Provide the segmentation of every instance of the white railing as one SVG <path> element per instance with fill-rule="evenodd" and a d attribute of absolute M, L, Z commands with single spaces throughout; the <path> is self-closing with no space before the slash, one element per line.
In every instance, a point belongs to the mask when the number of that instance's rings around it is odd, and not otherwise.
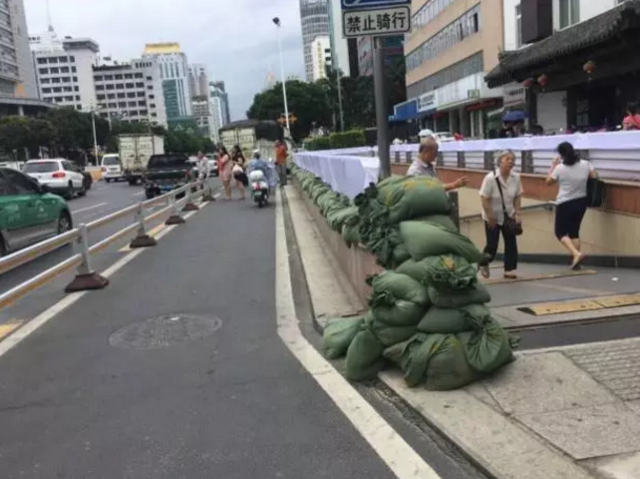
<path fill-rule="evenodd" d="M 147 201 L 138 203 L 86 224 L 82 224 L 69 231 L 4 257 L 0 259 L 0 275 L 29 263 L 42 256 L 64 246 L 73 244 L 75 249 L 73 256 L 5 292 L 0 295 L 0 309 L 9 305 L 63 273 L 73 268 L 77 268 L 76 278 L 64 290 L 70 292 L 105 288 L 109 281 L 96 273 L 92 266 L 92 256 L 127 237 L 133 237 L 129 247 L 136 248 L 155 246 L 156 240 L 147 234 L 147 225 L 168 215 L 165 225 L 174 225 L 186 222 L 181 211 L 192 211 L 200 209 L 194 202 L 201 195 L 204 202 L 213 200 L 212 193 L 209 185 L 205 186 L 201 181 L 187 185 Z M 93 245 L 89 244 L 88 233 L 115 221 L 130 216 L 134 217 L 133 223 L 117 232 Z M 145 210 L 162 204 L 167 206 L 145 217 Z M 176 198 L 181 194 L 186 195 L 180 201 Z"/>

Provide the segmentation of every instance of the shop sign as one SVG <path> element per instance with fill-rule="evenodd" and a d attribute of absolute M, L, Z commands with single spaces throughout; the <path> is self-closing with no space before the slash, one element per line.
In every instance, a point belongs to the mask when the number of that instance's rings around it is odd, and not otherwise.
<path fill-rule="evenodd" d="M 522 85 L 516 85 L 504 87 L 503 104 L 505 107 L 509 107 L 524 104 L 526 97 L 526 88 Z"/>
<path fill-rule="evenodd" d="M 434 91 L 426 93 L 422 95 L 418 98 L 418 112 L 423 112 L 437 109 L 438 105 L 437 97 L 437 93 L 434 89 Z"/>

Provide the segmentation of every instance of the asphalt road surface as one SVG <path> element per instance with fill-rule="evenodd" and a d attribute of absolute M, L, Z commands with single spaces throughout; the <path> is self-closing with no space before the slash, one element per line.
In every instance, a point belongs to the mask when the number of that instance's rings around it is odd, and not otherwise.
<path fill-rule="evenodd" d="M 290 255 L 282 236 L 285 227 L 276 228 L 276 207 L 259 209 L 247 201 L 217 202 L 210 204 L 188 219 L 187 224 L 166 230 L 157 247 L 124 255 L 109 272 L 111 283 L 105 290 L 67 297 L 39 316 L 40 327 L 9 349 L 0 347 L 0 476 L 4 478 L 179 479 L 183 478 L 382 479 L 417 477 L 424 479 L 479 479 L 479 474 L 461 467 L 460 459 L 424 436 L 389 403 L 368 396 L 376 412 L 362 419 L 362 397 L 331 368 L 327 370 L 321 357 L 302 336 L 295 313 L 281 307 L 289 302 L 293 285 L 305 282 L 297 268 L 288 269 Z M 105 201 L 99 188 L 92 203 L 73 205 L 79 215 Z M 127 201 L 135 201 L 134 191 L 118 184 L 104 188 L 105 199 L 113 192 L 130 192 Z M 415 475 L 430 464 L 437 472 Z"/>

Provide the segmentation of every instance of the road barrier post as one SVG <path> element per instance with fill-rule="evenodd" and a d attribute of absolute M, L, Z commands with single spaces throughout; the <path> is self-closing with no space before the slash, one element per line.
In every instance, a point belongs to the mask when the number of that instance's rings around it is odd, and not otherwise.
<path fill-rule="evenodd" d="M 78 254 L 82 255 L 82 262 L 77 269 L 77 274 L 73 281 L 64 289 L 68 293 L 82 291 L 103 289 L 109 284 L 109 280 L 95 272 L 92 267 L 89 246 L 88 233 L 86 225 L 82 224 L 79 227 L 80 235 L 75 245 Z"/>
<path fill-rule="evenodd" d="M 170 217 L 166 220 L 165 225 L 175 225 L 182 224 L 187 221 L 182 217 L 178 207 L 175 195 L 171 195 L 170 201 L 172 208 L 172 213 Z"/>
<path fill-rule="evenodd" d="M 184 212 L 199 211 L 200 208 L 193 202 L 193 188 L 189 185 L 187 192 L 187 202 L 182 211 Z M 197 190 L 197 185 L 196 187 L 196 192 Z"/>
<path fill-rule="evenodd" d="M 136 237 L 132 241 L 130 244 L 130 248 L 140 248 L 156 246 L 158 242 L 152 237 L 147 234 L 145 220 L 143 203 L 138 203 L 138 209 L 136 215 L 136 220 L 139 226 Z"/>

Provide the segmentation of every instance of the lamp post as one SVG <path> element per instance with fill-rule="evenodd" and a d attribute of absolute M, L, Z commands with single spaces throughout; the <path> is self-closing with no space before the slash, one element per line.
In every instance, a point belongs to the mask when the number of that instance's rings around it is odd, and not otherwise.
<path fill-rule="evenodd" d="M 92 126 L 94 143 L 95 165 L 97 167 L 99 162 L 98 157 L 98 146 L 97 137 L 96 124 L 95 115 L 96 111 L 98 108 L 94 106 L 91 110 L 92 122 Z"/>
<path fill-rule="evenodd" d="M 274 17 L 272 20 L 277 28 L 278 46 L 280 62 L 281 76 L 285 112 L 286 128 L 288 133 L 290 134 L 290 130 L 289 115 L 287 99 L 286 90 L 286 81 L 284 73 L 284 67 L 282 50 L 280 30 L 281 28 L 281 23 L 279 17 Z"/>

